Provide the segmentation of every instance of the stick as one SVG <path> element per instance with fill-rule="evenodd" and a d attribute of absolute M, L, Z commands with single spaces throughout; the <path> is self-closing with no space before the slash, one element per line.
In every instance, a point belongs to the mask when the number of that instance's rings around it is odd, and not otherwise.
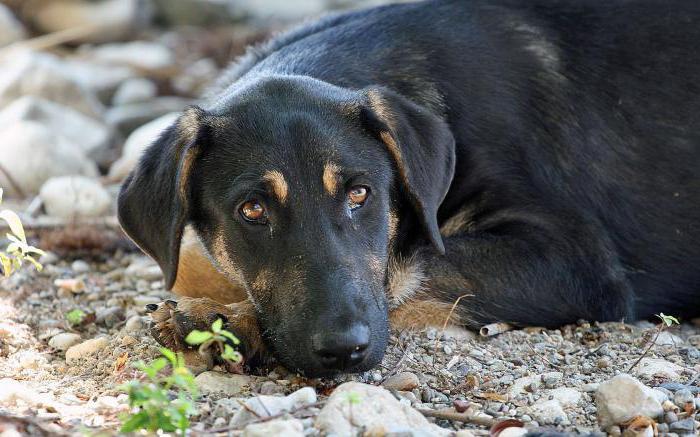
<path fill-rule="evenodd" d="M 44 50 L 66 43 L 88 36 L 100 30 L 97 26 L 89 25 L 80 27 L 66 29 L 18 42 L 10 45 L 0 50 L 0 59 L 10 55 L 15 51 L 26 49 L 31 50 Z"/>
<path fill-rule="evenodd" d="M 483 326 L 479 331 L 481 336 L 485 337 L 494 336 L 511 330 L 514 328 L 510 324 L 502 322 L 493 323 Z"/>
<path fill-rule="evenodd" d="M 469 297 L 473 297 L 473 294 L 465 294 L 458 297 L 453 304 L 443 324 L 440 334 L 436 337 L 434 346 L 433 357 L 433 367 L 437 366 L 436 365 L 436 358 L 437 348 L 439 343 L 439 339 L 444 335 L 445 331 L 450 319 L 451 319 L 453 314 L 456 307 L 459 303 L 462 298 Z"/>
<path fill-rule="evenodd" d="M 467 423 L 472 423 L 477 425 L 489 427 L 493 425 L 494 419 L 486 414 L 470 413 L 469 412 L 459 413 L 453 408 L 449 408 L 441 410 L 437 410 L 417 409 L 420 413 L 427 417 L 431 417 L 439 419 Z"/>

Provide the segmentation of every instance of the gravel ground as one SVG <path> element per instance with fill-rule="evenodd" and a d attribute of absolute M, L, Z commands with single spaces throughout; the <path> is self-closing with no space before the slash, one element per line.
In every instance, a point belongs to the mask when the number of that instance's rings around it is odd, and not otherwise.
<path fill-rule="evenodd" d="M 222 435 L 239 433 L 242 400 L 258 395 L 287 395 L 305 387 L 313 387 L 313 395 L 304 402 L 312 405 L 292 412 L 300 421 L 259 421 L 259 425 L 302 427 L 304 436 L 326 433 L 317 416 L 337 385 L 351 380 L 385 387 L 401 404 L 421 411 L 433 423 L 451 432 L 466 429 L 477 435 L 488 435 L 489 423 L 507 418 L 518 419 L 529 429 L 546 429 L 585 434 L 601 431 L 596 393 L 600 384 L 620 373 L 629 373 L 653 391 L 666 412 L 657 418 L 659 432 L 680 435 L 696 435 L 699 404 L 698 385 L 700 366 L 700 319 L 662 333 L 644 356 L 644 352 L 657 333 L 654 323 L 580 323 L 555 330 L 533 328 L 511 331 L 490 338 L 462 330 L 407 332 L 394 332 L 385 359 L 379 367 L 363 374 L 312 380 L 288 373 L 284 368 L 260 369 L 251 376 L 207 372 L 197 377 L 203 395 L 198 402 L 199 415 L 194 419 L 193 433 L 206 434 L 219 429 Z M 158 356 L 158 346 L 148 334 L 145 305 L 174 297 L 164 290 L 161 275 L 154 263 L 138 253 L 119 250 L 96 257 L 45 256 L 45 270 L 40 273 L 29 267 L 2 283 L 0 296 L 0 434 L 8 429 L 30 434 L 51 433 L 79 434 L 85 431 L 117 432 L 119 424 L 118 414 L 126 410 L 125 397 L 117 388 L 121 383 L 139 376 L 132 366 L 138 360 L 148 361 Z M 64 316 L 76 308 L 90 315 L 83 327 L 71 328 Z M 605 429 L 612 435 L 619 435 L 625 427 L 616 422 Z M 468 408 L 469 418 L 454 411 Z M 691 408 L 683 404 L 687 391 Z M 65 350 L 76 343 L 81 347 Z M 359 422 L 372 420 L 360 416 Z M 257 435 L 246 429 L 246 435 Z"/>

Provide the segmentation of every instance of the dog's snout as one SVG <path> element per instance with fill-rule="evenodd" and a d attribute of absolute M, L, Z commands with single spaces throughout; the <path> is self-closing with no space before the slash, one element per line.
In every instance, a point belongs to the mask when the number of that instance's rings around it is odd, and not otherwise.
<path fill-rule="evenodd" d="M 331 370 L 341 370 L 355 366 L 362 362 L 366 356 L 369 346 L 369 329 L 367 325 L 361 324 L 354 324 L 348 329 L 338 331 L 332 330 L 317 333 L 312 336 L 312 342 L 313 352 L 320 363 L 324 368 Z"/>

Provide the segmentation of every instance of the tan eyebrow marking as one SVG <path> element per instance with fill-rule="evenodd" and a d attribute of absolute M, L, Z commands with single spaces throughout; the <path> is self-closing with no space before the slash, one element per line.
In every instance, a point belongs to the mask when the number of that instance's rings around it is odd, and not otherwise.
<path fill-rule="evenodd" d="M 324 188 L 328 194 L 333 195 L 335 194 L 338 188 L 338 183 L 340 168 L 335 163 L 329 162 L 324 166 L 323 176 L 322 176 Z"/>
<path fill-rule="evenodd" d="M 268 183 L 273 192 L 280 202 L 283 204 L 286 202 L 288 195 L 288 186 L 283 174 L 276 170 L 272 170 L 266 172 L 263 176 L 263 180 Z"/>

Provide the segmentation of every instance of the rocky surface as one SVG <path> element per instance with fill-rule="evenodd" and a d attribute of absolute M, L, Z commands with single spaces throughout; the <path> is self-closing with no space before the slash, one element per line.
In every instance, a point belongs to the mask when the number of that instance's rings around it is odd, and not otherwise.
<path fill-rule="evenodd" d="M 491 424 L 507 419 L 517 419 L 525 428 L 508 428 L 500 436 L 522 435 L 522 430 L 555 430 L 572 434 L 609 433 L 613 435 L 647 435 L 631 432 L 647 422 L 629 422 L 642 416 L 654 421 L 659 430 L 685 437 L 697 433 L 700 405 L 698 348 L 700 344 L 700 324 L 687 323 L 668 331 L 676 337 L 676 344 L 655 344 L 637 365 L 657 328 L 649 322 L 591 324 L 585 322 L 555 330 L 528 328 L 486 338 L 464 331 L 394 332 L 384 361 L 375 369 L 361 374 L 309 380 L 272 365 L 247 375 L 230 374 L 219 368 L 201 373 L 195 378 L 202 394 L 197 403 L 199 415 L 193 419 L 193 430 L 239 430 L 244 436 L 283 432 L 293 435 L 345 435 L 362 430 L 371 436 L 405 432 L 409 435 L 487 435 Z M 81 428 L 116 430 L 127 399 L 117 386 L 139 375 L 132 365 L 140 360 L 148 361 L 158 357 L 158 346 L 149 335 L 145 305 L 173 297 L 163 290 L 162 276 L 154 262 L 134 252 L 119 251 L 88 258 L 46 255 L 43 273 L 27 268 L 1 284 L 0 305 L 0 412 L 32 416 L 56 431 L 78 433 Z M 67 312 L 78 308 L 87 315 L 85 323 L 74 327 L 65 320 Z M 640 371 L 643 362 L 653 363 L 655 372 Z"/>

